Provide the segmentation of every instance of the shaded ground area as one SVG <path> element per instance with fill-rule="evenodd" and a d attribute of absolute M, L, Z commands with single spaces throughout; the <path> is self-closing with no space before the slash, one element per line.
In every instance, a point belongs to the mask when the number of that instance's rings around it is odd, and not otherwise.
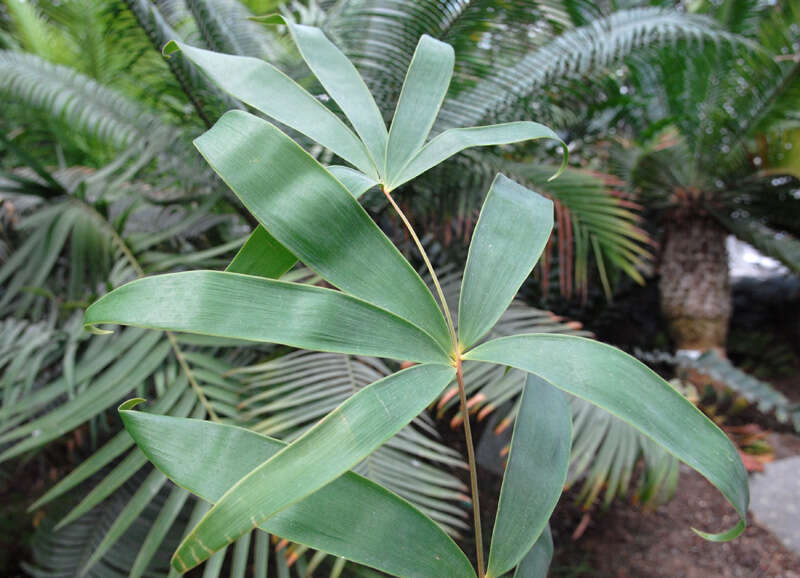
<path fill-rule="evenodd" d="M 721 544 L 704 541 L 691 531 L 691 527 L 715 531 L 732 526 L 737 520 L 736 514 L 716 489 L 696 473 L 683 466 L 675 500 L 648 514 L 631 505 L 619 503 L 604 514 L 597 514 L 580 540 L 574 543 L 569 536 L 579 522 L 580 515 L 569 507 L 561 508 L 565 524 L 556 529 L 557 551 L 552 570 L 554 576 L 602 576 L 626 578 L 665 577 L 706 578 L 753 577 L 800 578 L 800 557 L 788 550 L 770 533 L 756 524 L 751 525 L 737 541 Z"/>

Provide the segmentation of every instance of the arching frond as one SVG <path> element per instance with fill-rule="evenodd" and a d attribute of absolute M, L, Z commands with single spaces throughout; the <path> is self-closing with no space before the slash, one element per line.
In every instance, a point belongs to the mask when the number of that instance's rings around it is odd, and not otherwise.
<path fill-rule="evenodd" d="M 275 64 L 282 58 L 282 45 L 278 37 L 271 34 L 268 28 L 249 20 L 253 15 L 246 7 L 237 0 L 188 0 L 187 3 L 205 43 L 211 50 L 224 53 L 263 58 Z"/>
<path fill-rule="evenodd" d="M 29 107 L 37 109 L 66 124 L 75 130 L 117 149 L 121 149 L 143 140 L 168 140 L 174 130 L 166 126 L 135 102 L 83 75 L 70 68 L 50 63 L 34 55 L 0 50 L 0 89 L 6 98 L 17 100 Z"/>
<path fill-rule="evenodd" d="M 170 566 L 170 556 L 184 534 L 190 530 L 210 506 L 197 499 L 187 491 L 174 485 L 148 466 L 124 484 L 106 500 L 79 519 L 57 529 L 55 523 L 75 502 L 75 495 L 67 495 L 55 502 L 35 532 L 32 546 L 33 562 L 25 565 L 25 570 L 34 577 L 71 578 L 79 575 L 94 578 L 178 576 Z M 323 568 L 312 567 L 316 560 L 298 548 L 287 549 L 264 532 L 254 531 L 244 535 L 230 547 L 222 550 L 205 564 L 203 576 L 210 578 L 221 576 L 225 567 L 230 578 L 266 577 L 271 562 L 281 576 L 288 578 L 305 578 L 313 569 L 323 576 Z"/>
<path fill-rule="evenodd" d="M 622 63 L 625 58 L 635 51 L 669 44 L 679 38 L 688 38 L 709 43 L 731 40 L 730 36 L 716 27 L 709 19 L 656 8 L 639 8 L 627 10 L 621 10 L 582 26 L 567 31 L 541 46 L 534 46 L 511 67 L 502 67 L 495 73 L 479 80 L 473 88 L 464 91 L 445 102 L 440 120 L 443 125 L 475 124 L 516 118 L 523 114 L 543 120 L 544 108 L 536 102 L 552 83 L 557 85 L 567 80 L 608 70 L 611 66 Z"/>
<path fill-rule="evenodd" d="M 61 31 L 48 23 L 38 6 L 34 3 L 21 0 L 4 0 L 14 37 L 20 48 L 24 51 L 38 55 L 52 62 L 65 64 L 70 61 L 76 47 L 70 41 Z"/>
<path fill-rule="evenodd" d="M 227 96 L 223 94 L 206 80 L 191 62 L 179 55 L 166 59 L 170 70 L 178 81 L 182 89 L 197 113 L 207 127 L 211 126 L 221 113 L 230 108 L 236 108 L 240 105 Z M 148 0 L 125 0 L 126 4 L 148 36 L 154 49 L 160 52 L 169 41 L 182 38 L 176 30 L 170 25 L 157 6 Z"/>
<path fill-rule="evenodd" d="M 553 198 L 556 208 L 556 231 L 554 246 L 547 248 L 543 262 L 543 280 L 547 279 L 547 265 L 554 251 L 558 251 L 560 294 L 570 296 L 573 287 L 585 296 L 588 289 L 588 263 L 592 255 L 607 297 L 611 298 L 612 290 L 607 264 L 622 271 L 643 285 L 642 271 L 652 256 L 647 246 L 651 242 L 649 235 L 639 226 L 641 206 L 624 191 L 625 184 L 614 177 L 577 169 L 569 169 L 556 180 L 547 181 L 546 176 L 552 167 L 520 162 L 501 164 L 513 175 L 536 187 L 540 192 Z"/>

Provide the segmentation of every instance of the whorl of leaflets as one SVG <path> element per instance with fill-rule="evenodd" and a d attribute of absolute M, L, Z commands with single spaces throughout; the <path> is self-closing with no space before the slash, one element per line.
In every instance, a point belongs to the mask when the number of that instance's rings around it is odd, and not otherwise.
<path fill-rule="evenodd" d="M 516 568 L 515 576 L 545 576 L 553 550 L 547 522 L 561 493 L 569 462 L 571 419 L 564 391 L 597 405 L 631 425 L 701 473 L 723 493 L 742 517 L 727 533 L 701 535 L 710 540 L 729 540 L 743 532 L 748 501 L 747 475 L 735 448 L 721 431 L 678 392 L 640 362 L 607 345 L 574 336 L 542 334 L 515 335 L 481 343 L 532 270 L 553 228 L 552 202 L 499 174 L 489 190 L 475 231 L 463 277 L 457 332 L 417 273 L 358 203 L 357 197 L 375 184 L 388 193 L 465 148 L 558 137 L 547 127 L 531 122 L 453 129 L 427 139 L 450 82 L 454 58 L 452 47 L 424 35 L 418 43 L 389 131 L 356 68 L 319 29 L 271 18 L 266 21 L 287 25 L 309 67 L 349 121 L 349 125 L 278 69 L 259 59 L 221 54 L 173 42 L 164 51 L 180 51 L 224 90 L 272 120 L 305 134 L 352 166 L 325 168 L 267 119 L 242 111 L 227 112 L 195 145 L 260 224 L 226 271 L 194 271 L 141 278 L 107 294 L 86 310 L 85 325 L 120 324 L 281 344 L 312 350 L 376 356 L 418 363 L 363 388 L 289 445 L 230 425 L 148 414 L 132 409 L 139 399 L 120 408 L 125 426 L 152 463 L 174 482 L 214 505 L 182 542 L 172 560 L 176 571 L 186 572 L 254 528 L 399 576 L 469 578 L 476 574 L 463 552 L 436 524 L 398 496 L 348 471 L 396 433 L 439 396 L 452 380 L 462 359 L 515 367 L 530 374 L 522 394 L 491 543 L 487 576 L 495 578 Z M 320 275 L 333 290 L 277 280 L 299 260 Z"/>

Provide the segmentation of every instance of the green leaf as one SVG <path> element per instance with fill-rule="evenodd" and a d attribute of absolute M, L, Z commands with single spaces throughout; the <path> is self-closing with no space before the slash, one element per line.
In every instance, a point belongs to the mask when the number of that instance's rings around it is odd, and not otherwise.
<path fill-rule="evenodd" d="M 279 278 L 291 269 L 297 262 L 297 258 L 268 232 L 260 223 L 253 231 L 224 271 L 256 276 L 273 279 Z"/>
<path fill-rule="evenodd" d="M 387 143 L 387 130 L 381 112 L 358 71 L 350 61 L 325 35 L 322 30 L 316 27 L 296 24 L 281 15 L 272 15 L 256 20 L 277 24 L 286 24 L 304 60 L 330 96 L 336 102 L 366 146 L 376 166 L 384 167 Z"/>
<path fill-rule="evenodd" d="M 227 112 L 208 132 L 195 140 L 196 146 L 209 163 L 266 229 L 305 264 L 338 288 L 407 319 L 428 332 L 443 346 L 449 348 L 449 334 L 442 314 L 427 287 L 416 272 L 348 191 L 336 178 L 290 138 L 268 122 L 241 111 Z"/>
<path fill-rule="evenodd" d="M 60 520 L 54 530 L 58 530 L 83 516 L 114 493 L 143 467 L 146 463 L 146 457 L 136 448 L 104 475 L 103 479 L 88 492 L 85 497 Z M 183 386 L 184 394 L 173 414 L 179 417 L 186 417 L 195 405 L 196 395 L 192 392 L 187 390 L 187 383 L 175 383 L 175 387 Z"/>
<path fill-rule="evenodd" d="M 536 375 L 529 374 L 523 390 L 513 432 L 510 451 L 501 489 L 496 520 L 492 536 L 487 578 L 498 577 L 515 567 L 531 549 L 544 530 L 564 487 L 570 460 L 571 424 L 571 410 L 564 394 Z"/>
<path fill-rule="evenodd" d="M 378 182 L 359 171 L 353 169 L 349 167 L 340 165 L 330 165 L 326 169 L 342 183 L 354 198 L 358 199 L 370 189 L 378 184 Z"/>
<path fill-rule="evenodd" d="M 567 147 L 556 133 L 547 127 L 538 123 L 527 121 L 520 121 L 495 125 L 453 129 L 449 129 L 436 136 L 419 151 L 396 178 L 390 182 L 390 188 L 394 189 L 428 170 L 461 151 L 471 147 L 499 145 L 544 138 L 554 139 L 561 144 L 563 152 L 562 164 L 557 172 L 551 179 L 559 175 L 566 168 L 567 156 Z"/>
<path fill-rule="evenodd" d="M 474 576 L 471 566 L 462 552 L 438 526 L 405 501 L 376 484 L 349 471 L 318 491 L 282 511 L 259 525 L 260 530 L 399 576 Z M 121 415 L 126 428 L 152 463 L 174 482 L 204 500 L 215 503 L 239 480 L 285 447 L 285 443 L 242 428 L 199 420 L 164 417 L 136 411 L 121 411 Z M 213 463 L 215 475 L 208 475 L 208 463 Z"/>
<path fill-rule="evenodd" d="M 454 376 L 454 367 L 439 365 L 417 365 L 375 382 L 351 397 L 302 436 L 244 477 L 223 496 L 177 549 L 172 564 L 182 572 L 199 564 L 215 551 L 227 545 L 245 532 L 326 485 L 354 466 L 403 427 L 437 397 Z M 269 492 L 264 492 L 264 488 L 274 488 Z"/>
<path fill-rule="evenodd" d="M 312 95 L 278 69 L 266 62 L 257 58 L 222 54 L 190 46 L 173 40 L 165 46 L 164 52 L 169 55 L 177 50 L 209 76 L 211 80 L 226 92 L 270 117 L 300 132 L 341 157 L 371 177 L 378 180 L 378 172 L 364 145 L 343 122 Z"/>
<path fill-rule="evenodd" d="M 740 515 L 741 520 L 733 529 L 719 534 L 698 533 L 705 538 L 716 541 L 725 541 L 735 538 L 744 530 L 749 497 L 747 474 L 736 449 L 724 433 L 690 402 L 645 365 L 616 348 L 589 339 L 564 335 L 526 334 L 497 339 L 483 344 L 464 355 L 465 359 L 508 365 L 535 374 L 571 394 L 597 405 L 634 427 L 701 474 L 720 490 Z"/>
<path fill-rule="evenodd" d="M 514 574 L 514 578 L 547 578 L 550 564 L 552 559 L 554 548 L 551 531 L 549 525 L 545 525 L 544 530 L 534 545 L 522 560 Z"/>
<path fill-rule="evenodd" d="M 458 331 L 460 344 L 465 349 L 473 345 L 491 329 L 509 305 L 523 282 L 527 277 L 544 249 L 553 227 L 553 202 L 498 173 L 488 193 L 479 217 L 470 247 L 464 273 L 460 298 Z"/>
<path fill-rule="evenodd" d="M 97 301 L 87 309 L 84 322 L 88 327 L 103 324 L 121 324 L 153 329 L 170 330 L 280 344 L 309 349 L 370 355 L 425 362 L 449 363 L 448 355 L 425 332 L 395 315 L 351 296 L 332 290 L 238 274 L 213 271 L 192 271 L 142 278 L 117 288 Z"/>
<path fill-rule="evenodd" d="M 432 127 L 448 89 L 454 66 L 454 52 L 453 47 L 424 34 L 419 40 L 408 70 L 395 111 L 388 139 L 386 159 L 386 183 L 394 183 L 409 161 L 423 145 Z"/>
<path fill-rule="evenodd" d="M 120 432 L 63 478 L 27 508 L 29 513 L 39 509 L 56 498 L 64 494 L 99 471 L 125 452 L 132 446 L 133 442 L 125 432 Z M 170 388 L 151 406 L 150 410 L 159 413 L 170 411 L 180 395 L 186 391 L 186 383 L 177 383 L 175 387 Z M 178 410 L 183 409 L 179 404 Z"/>
<path fill-rule="evenodd" d="M 266 230 L 262 225 L 258 225 L 226 269 L 226 271 L 277 279 L 290 270 L 297 263 L 297 258 Z M 358 198 L 377 183 L 359 172 L 344 166 L 331 166 L 327 169 L 340 180 L 354 197 Z"/>

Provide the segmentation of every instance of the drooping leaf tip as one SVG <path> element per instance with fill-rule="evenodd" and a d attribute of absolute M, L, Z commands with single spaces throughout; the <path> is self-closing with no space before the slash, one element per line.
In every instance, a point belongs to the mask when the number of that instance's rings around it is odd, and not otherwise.
<path fill-rule="evenodd" d="M 262 15 L 248 17 L 249 20 L 260 23 L 264 24 L 273 25 L 279 25 L 288 24 L 286 18 L 282 15 L 278 13 L 271 13 Z"/>
<path fill-rule="evenodd" d="M 85 322 L 84 325 L 84 330 L 96 335 L 105 335 L 112 334 L 115 332 L 112 330 L 100 329 L 97 325 L 91 322 Z"/>
<path fill-rule="evenodd" d="M 180 51 L 180 47 L 175 40 L 171 40 L 166 43 L 162 49 L 162 55 L 167 58 L 171 57 L 174 53 Z"/>
<path fill-rule="evenodd" d="M 128 400 L 124 402 L 118 407 L 118 411 L 127 411 L 132 409 L 136 406 L 147 401 L 144 398 L 139 397 L 133 398 Z"/>
<path fill-rule="evenodd" d="M 557 172 L 547 179 L 547 183 L 559 177 L 563 173 L 567 166 L 568 158 L 568 148 L 566 144 L 559 139 L 559 143 L 561 144 L 563 153 L 562 156 L 562 162 Z"/>
<path fill-rule="evenodd" d="M 713 542 L 727 542 L 735 539 L 741 535 L 746 528 L 746 519 L 740 519 L 736 526 L 726 531 L 717 534 L 705 532 L 692 527 L 692 531 L 705 540 Z"/>

